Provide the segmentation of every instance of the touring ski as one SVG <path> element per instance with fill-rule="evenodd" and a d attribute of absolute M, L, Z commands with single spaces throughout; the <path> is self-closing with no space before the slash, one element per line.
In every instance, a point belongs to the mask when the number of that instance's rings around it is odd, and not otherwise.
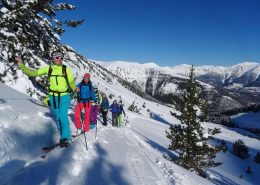
<path fill-rule="evenodd" d="M 60 148 L 65 148 L 69 147 L 71 143 L 67 143 L 69 144 L 66 146 L 64 146 L 64 143 L 59 143 L 61 142 L 54 144 L 50 146 L 48 146 L 42 147 L 42 150 L 44 154 L 41 155 L 41 158 L 44 159 L 45 159 L 50 152 L 59 147 Z"/>
<path fill-rule="evenodd" d="M 82 135 L 84 133 L 80 133 L 76 134 L 72 134 L 72 137 L 73 139 Z"/>

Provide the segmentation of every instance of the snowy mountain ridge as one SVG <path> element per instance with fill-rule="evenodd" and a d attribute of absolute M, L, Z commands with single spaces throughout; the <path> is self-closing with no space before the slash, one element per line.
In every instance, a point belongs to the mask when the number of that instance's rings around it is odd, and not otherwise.
<path fill-rule="evenodd" d="M 178 65 L 173 67 L 161 67 L 154 63 L 147 63 L 145 64 L 125 62 L 121 61 L 107 62 L 97 62 L 101 64 L 109 70 L 121 76 L 122 78 L 130 80 L 136 80 L 145 78 L 144 74 L 149 74 L 149 71 L 153 70 L 154 71 L 159 71 L 163 73 L 172 75 L 173 76 L 184 77 L 188 76 L 191 65 L 185 64 Z M 220 76 L 223 84 L 226 83 L 231 84 L 236 79 L 250 73 L 254 74 L 255 78 L 249 81 L 254 81 L 258 79 L 260 72 L 260 64 L 253 62 L 243 62 L 229 67 L 219 66 L 210 66 L 212 65 L 204 66 L 199 66 L 195 67 L 195 72 L 200 80 L 200 76 L 207 75 L 216 75 Z"/>
<path fill-rule="evenodd" d="M 245 106 L 251 103 L 255 103 L 259 101 L 260 93 L 260 80 L 259 76 L 260 72 L 260 64 L 251 62 L 244 62 L 230 67 L 216 66 L 205 66 L 195 67 L 195 72 L 200 83 L 205 91 L 209 92 L 209 100 L 216 103 L 211 106 L 213 111 L 226 110 Z M 191 65 L 184 64 L 173 67 L 161 67 L 155 64 L 148 63 L 148 64 L 133 63 L 120 61 L 110 62 L 95 61 L 111 72 L 132 84 L 151 96 L 165 103 L 171 103 L 171 101 L 177 98 L 179 93 L 181 92 L 187 81 Z"/>

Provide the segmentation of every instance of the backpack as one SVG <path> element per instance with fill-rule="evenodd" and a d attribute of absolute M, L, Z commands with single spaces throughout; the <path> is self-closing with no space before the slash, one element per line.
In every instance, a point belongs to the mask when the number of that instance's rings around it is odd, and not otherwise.
<path fill-rule="evenodd" d="M 104 109 L 109 109 L 109 103 L 107 98 L 103 98 L 101 104 L 101 108 Z"/>
<path fill-rule="evenodd" d="M 72 91 L 72 90 L 69 84 L 67 74 L 66 67 L 67 67 L 66 65 L 62 65 L 62 75 L 52 75 L 52 72 L 53 70 L 51 66 L 49 67 L 48 76 L 50 80 L 50 77 L 56 77 L 56 82 L 58 86 L 58 82 L 57 77 L 64 77 L 66 81 L 68 88 L 67 90 L 63 92 L 53 91 L 50 89 L 49 88 L 49 92 L 52 92 L 53 94 L 53 100 L 54 108 L 55 110 L 57 106 L 56 105 L 55 96 L 54 98 L 54 93 L 57 93 L 58 95 L 58 106 L 59 108 L 60 100 L 60 94 L 66 92 L 71 93 Z"/>
<path fill-rule="evenodd" d="M 56 77 L 56 82 L 58 86 L 57 76 L 58 77 L 64 77 L 66 81 L 68 88 L 65 92 L 72 92 L 72 90 L 69 84 L 67 74 L 66 68 L 68 67 L 66 65 L 62 65 L 62 75 L 52 75 L 52 72 L 53 70 L 51 66 L 49 68 L 48 74 L 49 80 L 51 76 Z"/>
<path fill-rule="evenodd" d="M 119 105 L 118 108 L 119 108 L 119 112 L 117 113 L 122 114 L 122 105 Z"/>

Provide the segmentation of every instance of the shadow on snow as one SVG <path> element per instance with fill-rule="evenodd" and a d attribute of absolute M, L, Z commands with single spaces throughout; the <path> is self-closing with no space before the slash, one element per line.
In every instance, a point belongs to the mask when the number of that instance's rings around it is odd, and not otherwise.
<path fill-rule="evenodd" d="M 152 112 L 150 117 L 153 119 L 162 123 L 170 126 L 172 124 L 161 117 L 157 114 L 153 113 Z"/>
<path fill-rule="evenodd" d="M 96 144 L 96 150 L 98 158 L 96 158 L 91 167 L 87 171 L 85 178 L 85 184 L 90 185 L 102 185 L 100 184 L 108 185 L 112 184 L 125 185 L 130 185 L 128 181 L 123 178 L 122 173 L 124 171 L 124 167 L 116 165 L 111 162 L 106 160 L 106 156 L 109 154 L 99 145 L 101 144 Z"/>
<path fill-rule="evenodd" d="M 137 130 L 134 131 L 136 132 L 145 139 L 145 141 L 155 149 L 156 149 L 162 153 L 166 153 L 169 157 L 174 158 L 178 157 L 170 150 L 164 146 L 163 146 L 160 144 L 145 136 Z"/>
<path fill-rule="evenodd" d="M 10 160 L 6 163 L 0 168 L 0 174 L 1 184 L 11 184 L 15 185 L 22 184 L 30 184 L 39 185 L 43 183 L 52 184 L 57 184 L 57 179 L 58 175 L 62 169 L 63 164 L 68 163 L 68 157 L 65 156 L 61 157 L 59 156 L 55 158 L 45 159 L 49 161 L 47 162 L 40 159 L 41 151 L 41 147 L 49 143 L 53 143 L 53 138 L 46 138 L 46 132 L 49 132 L 48 136 L 52 135 L 53 137 L 55 131 L 53 128 L 51 129 L 46 126 L 46 131 L 39 133 L 34 133 L 29 135 L 25 134 L 15 131 L 9 131 L 8 135 L 12 136 L 13 140 L 14 140 L 20 143 L 11 150 L 13 151 L 7 151 L 6 155 L 11 152 L 17 154 L 16 158 Z M 20 160 L 20 158 L 33 159 L 38 159 L 38 160 L 27 165 L 28 161 Z M 65 154 L 69 156 L 69 153 Z"/>

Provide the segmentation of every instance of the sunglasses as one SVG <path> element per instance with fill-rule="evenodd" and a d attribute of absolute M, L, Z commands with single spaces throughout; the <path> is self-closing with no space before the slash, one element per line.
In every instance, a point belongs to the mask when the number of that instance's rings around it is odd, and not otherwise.
<path fill-rule="evenodd" d="M 57 59 L 63 59 L 63 57 L 59 56 L 53 58 Z"/>
<path fill-rule="evenodd" d="M 89 80 L 91 78 L 85 78 L 83 79 L 88 79 Z"/>

